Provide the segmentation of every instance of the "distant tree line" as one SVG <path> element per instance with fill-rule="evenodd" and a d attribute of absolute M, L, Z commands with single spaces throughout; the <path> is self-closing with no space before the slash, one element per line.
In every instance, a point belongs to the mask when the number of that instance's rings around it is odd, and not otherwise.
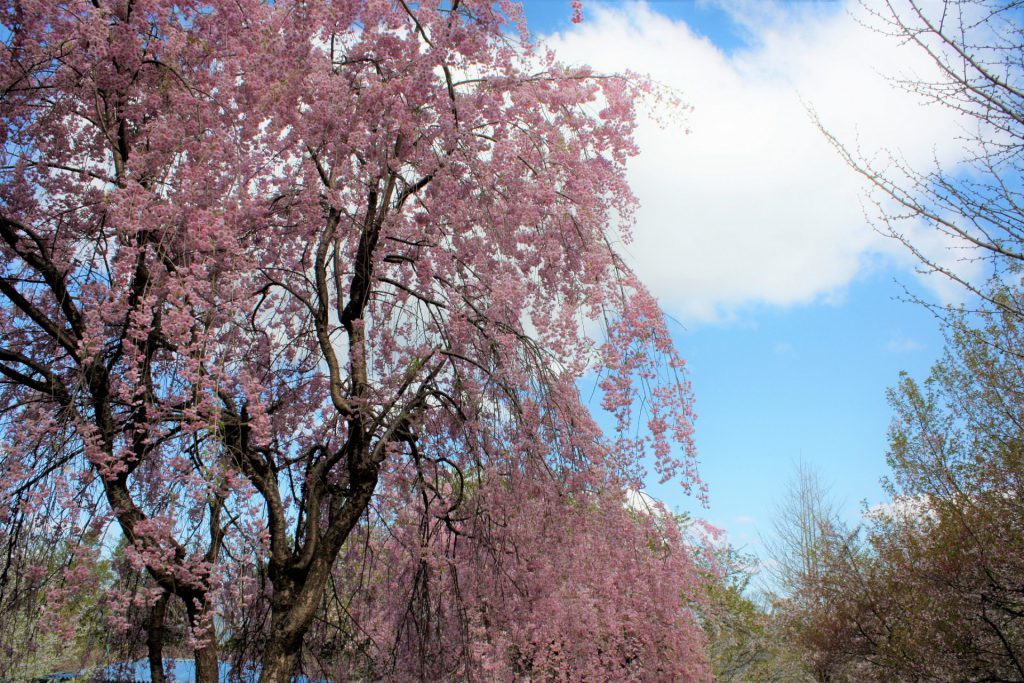
<path fill-rule="evenodd" d="M 721 680 L 898 681 L 1024 681 L 1024 260 L 1024 29 L 1019 4 L 1005 0 L 947 0 L 937 5 L 897 0 L 867 7 L 876 28 L 925 52 L 939 69 L 937 80 L 900 82 L 932 105 L 948 107 L 963 115 L 966 160 L 954 168 L 910 168 L 892 153 L 883 162 L 862 157 L 829 136 L 848 164 L 871 181 L 880 231 L 909 247 L 926 272 L 956 281 L 968 294 L 965 305 L 932 308 L 946 333 L 946 351 L 923 381 L 903 374 L 888 396 L 894 412 L 889 438 L 889 505 L 865 511 L 862 524 L 852 528 L 840 522 L 817 475 L 803 466 L 779 510 L 771 553 L 773 591 L 758 604 L 739 601 L 729 610 L 731 622 L 759 625 L 711 635 L 715 669 Z M 949 259 L 912 241 L 909 226 L 932 228 L 957 258 Z M 786 652 L 788 668 L 780 667 L 779 651 Z M 971 261 L 974 269 L 959 268 L 958 260 Z"/>

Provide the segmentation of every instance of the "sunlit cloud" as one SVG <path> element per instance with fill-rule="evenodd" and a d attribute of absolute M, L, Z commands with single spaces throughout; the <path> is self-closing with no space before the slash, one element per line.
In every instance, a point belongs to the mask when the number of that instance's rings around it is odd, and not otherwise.
<path fill-rule="evenodd" d="M 729 5 L 737 20 L 747 17 L 750 47 L 727 54 L 680 22 L 671 20 L 642 3 L 610 7 L 588 2 L 586 22 L 546 39 L 564 61 L 591 64 L 602 71 L 640 71 L 681 92 L 693 109 L 684 126 L 664 128 L 646 120 L 637 131 L 642 153 L 630 166 L 630 179 L 642 203 L 635 241 L 625 250 L 668 311 L 686 323 L 728 319 L 745 306 L 841 302 L 847 284 L 880 264 L 912 270 L 913 260 L 902 247 L 871 229 L 865 216 L 864 181 L 845 165 L 813 121 L 811 109 L 831 134 L 873 159 L 884 160 L 883 150 L 893 150 L 911 166 L 926 167 L 934 160 L 958 159 L 960 122 L 940 108 L 923 106 L 917 99 L 893 87 L 883 74 L 912 78 L 928 76 L 930 65 L 915 51 L 865 29 L 857 20 L 858 5 L 829 4 L 830 10 L 785 11 L 761 2 Z M 922 245 L 942 258 L 941 244 L 922 232 Z"/>

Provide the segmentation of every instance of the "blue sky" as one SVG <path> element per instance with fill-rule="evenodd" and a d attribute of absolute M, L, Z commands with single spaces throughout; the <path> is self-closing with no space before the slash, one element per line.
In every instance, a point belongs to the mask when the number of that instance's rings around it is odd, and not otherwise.
<path fill-rule="evenodd" d="M 664 1 L 644 3 L 584 3 L 585 22 L 572 26 L 569 0 L 526 0 L 528 25 L 567 62 L 592 64 L 603 71 L 635 70 L 676 89 L 693 109 L 682 125 L 663 129 L 646 120 L 637 132 L 642 152 L 629 171 L 642 205 L 634 243 L 623 248 L 673 319 L 677 345 L 688 361 L 697 402 L 697 442 L 712 505 L 703 512 L 675 486 L 650 486 L 649 491 L 671 507 L 699 513 L 725 530 L 733 543 L 757 552 L 799 458 L 813 465 L 828 484 L 848 521 L 856 522 L 863 507 L 885 500 L 879 481 L 886 473 L 886 432 L 891 416 L 884 394 L 903 370 L 922 378 L 942 351 L 942 338 L 934 318 L 925 308 L 903 301 L 909 293 L 937 303 L 955 302 L 959 293 L 946 282 L 921 276 L 906 251 L 871 228 L 873 212 L 863 181 L 845 166 L 812 121 L 812 109 L 824 127 L 878 163 L 886 164 L 890 153 L 920 169 L 933 162 L 953 163 L 960 153 L 959 120 L 892 87 L 886 77 L 927 78 L 929 65 L 917 55 L 860 26 L 857 3 Z M 957 259 L 940 240 L 912 222 L 900 227 L 927 252 L 948 265 Z"/>

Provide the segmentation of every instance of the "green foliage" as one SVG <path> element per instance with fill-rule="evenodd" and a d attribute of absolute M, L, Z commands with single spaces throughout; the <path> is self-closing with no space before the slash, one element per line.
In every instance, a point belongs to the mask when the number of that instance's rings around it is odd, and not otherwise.
<path fill-rule="evenodd" d="M 64 574 L 75 562 L 73 548 L 69 542 L 50 543 L 43 537 L 23 537 L 8 551 L 17 556 L 17 570 L 11 573 L 0 594 L 0 680 L 25 681 L 57 671 L 77 670 L 94 663 L 94 657 L 106 649 L 108 633 L 99 587 L 112 584 L 113 573 L 110 561 L 90 562 L 86 572 L 75 575 L 76 585 L 70 585 Z M 56 610 L 50 603 L 50 591 L 64 591 L 69 596 L 61 600 Z M 84 547 L 91 550 L 98 548 L 99 540 L 92 538 L 84 540 Z"/>
<path fill-rule="evenodd" d="M 726 544 L 716 547 L 712 561 L 715 571 L 709 573 L 707 585 L 708 599 L 702 615 L 702 623 L 708 638 L 708 651 L 716 681 L 763 683 L 799 682 L 808 679 L 794 649 L 780 629 L 780 624 L 773 616 L 767 601 L 754 595 L 752 582 L 758 570 L 757 557 Z"/>
<path fill-rule="evenodd" d="M 1024 537 L 1021 533 L 1024 505 L 1024 358 L 1021 354 L 1024 322 L 1008 308 L 976 313 L 950 312 L 946 354 L 922 383 L 904 375 L 889 396 L 896 414 L 890 431 L 891 503 L 886 509 L 870 511 L 863 529 L 835 529 L 825 537 L 819 578 L 802 582 L 782 616 L 819 680 L 848 681 L 987 680 L 1024 681 Z M 1004 289 L 992 292 L 992 300 L 1012 294 Z"/>

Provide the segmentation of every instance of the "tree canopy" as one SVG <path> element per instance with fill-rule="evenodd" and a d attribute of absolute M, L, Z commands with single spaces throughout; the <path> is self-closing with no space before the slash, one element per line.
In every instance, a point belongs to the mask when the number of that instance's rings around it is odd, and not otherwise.
<path fill-rule="evenodd" d="M 263 681 L 287 681 L 300 668 L 312 674 L 481 679 L 494 675 L 685 680 L 707 678 L 699 630 L 688 607 L 697 579 L 691 552 L 671 529 L 622 509 L 623 491 L 637 486 L 648 455 L 661 477 L 695 485 L 689 386 L 657 305 L 612 247 L 628 237 L 636 204 L 623 171 L 633 153 L 634 103 L 651 91 L 645 80 L 564 66 L 531 42 L 515 5 L 505 2 L 299 1 L 7 0 L 2 5 L 0 245 L 0 536 L 5 548 L 0 614 L 12 614 L 24 596 L 46 594 L 42 618 L 55 620 L 90 575 L 118 626 L 158 632 L 182 610 L 199 681 L 216 681 L 219 658 L 259 659 Z M 617 428 L 604 436 L 580 396 L 577 381 L 591 371 Z M 59 543 L 68 549 L 57 565 L 35 570 L 39 547 Z M 93 568 L 115 558 L 121 580 L 104 584 Z M 148 638 L 158 676 L 161 638 Z M 625 576 L 637 589 L 609 590 Z"/>

